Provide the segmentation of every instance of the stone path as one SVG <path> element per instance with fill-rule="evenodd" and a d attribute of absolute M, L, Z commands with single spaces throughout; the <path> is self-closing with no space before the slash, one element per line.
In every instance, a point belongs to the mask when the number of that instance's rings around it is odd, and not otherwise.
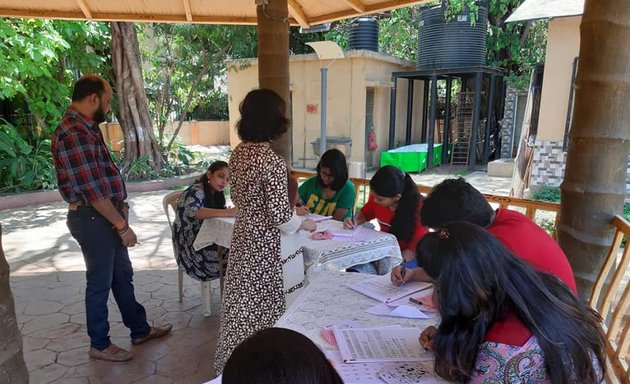
<path fill-rule="evenodd" d="M 174 324 L 173 333 L 162 341 L 155 340 L 140 346 L 131 346 L 129 334 L 111 297 L 109 305 L 112 341 L 123 348 L 132 349 L 135 355 L 132 361 L 124 363 L 113 363 L 90 360 L 87 355 L 89 344 L 85 323 L 84 294 L 85 276 L 83 260 L 78 245 L 70 236 L 65 224 L 66 204 L 56 203 L 0 212 L 3 234 L 4 251 L 11 267 L 11 284 L 16 306 L 19 327 L 23 335 L 25 358 L 31 377 L 31 384 L 60 383 L 201 383 L 213 378 L 212 365 L 218 327 L 219 300 L 216 284 L 213 300 L 213 316 L 205 319 L 202 315 L 199 285 L 185 276 L 185 296 L 182 304 L 178 302 L 176 265 L 173 257 L 168 225 L 161 204 L 162 197 L 170 191 L 158 191 L 131 195 L 131 224 L 142 244 L 132 249 L 130 253 L 135 272 L 136 297 L 146 307 L 149 319 L 159 324 L 168 322 Z"/>

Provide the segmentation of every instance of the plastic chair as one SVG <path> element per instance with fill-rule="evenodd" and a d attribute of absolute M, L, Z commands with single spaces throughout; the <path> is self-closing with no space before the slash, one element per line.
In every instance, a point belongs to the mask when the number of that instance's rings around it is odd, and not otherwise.
<path fill-rule="evenodd" d="M 171 235 L 173 232 L 173 228 L 170 213 L 171 209 L 176 214 L 177 202 L 183 191 L 182 190 L 171 192 L 164 196 L 163 201 L 163 208 L 165 213 L 171 230 Z M 211 296 L 210 281 L 204 281 L 200 283 L 201 287 L 203 314 L 206 317 L 211 316 Z M 183 302 L 183 279 L 184 271 L 178 264 L 178 280 L 179 302 Z M 222 295 L 223 269 L 223 253 L 220 249 L 217 253 L 218 255 L 219 271 L 221 278 L 220 290 Z M 173 243 L 173 248 L 174 256 L 177 257 L 175 247 Z"/>
<path fill-rule="evenodd" d="M 630 243 L 626 243 L 620 258 L 619 257 L 623 238 L 630 234 L 630 223 L 617 214 L 613 219 L 611 224 L 616 228 L 616 232 L 613 243 L 601 269 L 593 289 L 589 302 L 592 308 L 596 309 L 604 320 L 601 331 L 605 336 L 608 368 L 604 382 L 630 384 L 629 369 L 626 358 L 630 347 L 630 321 L 626 314 L 630 304 L 630 284 L 622 284 L 625 275 L 630 265 Z"/>

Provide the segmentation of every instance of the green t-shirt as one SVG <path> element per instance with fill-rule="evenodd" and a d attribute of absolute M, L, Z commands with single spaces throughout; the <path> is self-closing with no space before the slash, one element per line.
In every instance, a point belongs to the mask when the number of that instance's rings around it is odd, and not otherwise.
<path fill-rule="evenodd" d="M 342 188 L 330 199 L 322 199 L 322 187 L 318 182 L 316 176 L 308 179 L 298 188 L 300 198 L 308 208 L 311 213 L 327 216 L 332 216 L 337 208 L 349 209 L 343 219 L 351 217 L 355 201 L 355 189 L 353 184 L 348 179 Z"/>

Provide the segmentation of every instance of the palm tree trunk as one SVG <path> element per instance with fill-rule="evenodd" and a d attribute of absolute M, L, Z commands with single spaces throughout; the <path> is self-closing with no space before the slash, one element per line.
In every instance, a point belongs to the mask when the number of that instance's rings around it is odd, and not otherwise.
<path fill-rule="evenodd" d="M 259 84 L 260 88 L 271 89 L 280 95 L 288 104 L 291 103 L 289 89 L 289 29 L 287 0 L 269 0 L 267 6 L 257 6 L 257 13 Z M 291 127 L 284 135 L 273 142 L 272 147 L 276 153 L 283 157 L 290 168 L 292 151 L 291 132 Z"/>
<path fill-rule="evenodd" d="M 148 109 L 148 103 L 142 77 L 142 65 L 137 35 L 134 24 L 125 22 L 111 22 L 112 42 L 112 56 L 115 78 L 115 87 L 119 104 L 119 117 L 124 139 L 124 160 L 121 170 L 124 174 L 133 162 L 142 157 L 146 157 L 152 170 L 160 172 L 162 165 L 162 157 L 154 133 Z"/>
<path fill-rule="evenodd" d="M 610 223 L 613 216 L 622 212 L 626 188 L 626 175 L 628 159 L 630 152 L 630 24 L 630 8 L 625 0 L 586 0 L 581 26 L 581 39 L 574 118 L 570 132 L 565 176 L 561 188 L 561 215 L 558 230 L 558 241 L 568 257 L 574 269 L 580 295 L 585 298 L 589 293 L 612 240 L 613 228 Z"/>
<path fill-rule="evenodd" d="M 22 337 L 17 325 L 13 296 L 10 287 L 10 273 L 9 266 L 6 260 L 1 241 L 2 229 L 0 224 L 0 383 L 6 383 L 17 384 L 28 383 L 29 379 L 28 371 L 23 358 Z"/>

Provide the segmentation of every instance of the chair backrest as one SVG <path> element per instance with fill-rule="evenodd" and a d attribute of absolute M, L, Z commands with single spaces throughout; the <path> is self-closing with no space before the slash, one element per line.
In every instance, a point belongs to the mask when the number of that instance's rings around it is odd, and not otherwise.
<path fill-rule="evenodd" d="M 172 232 L 172 222 L 170 216 L 170 209 L 176 214 L 177 205 L 177 201 L 180 196 L 183 192 L 182 190 L 178 190 L 169 193 L 165 195 L 162 202 L 164 211 L 167 217 L 168 222 Z"/>
<path fill-rule="evenodd" d="M 596 309 L 603 318 L 602 331 L 605 336 L 608 359 L 608 370 L 605 378 L 607 383 L 618 383 L 629 384 L 630 380 L 627 357 L 630 343 L 630 323 L 627 311 L 630 305 L 630 285 L 627 280 L 622 284 L 630 262 L 630 244 L 626 243 L 620 259 L 619 254 L 624 236 L 630 239 L 630 223 L 620 216 L 615 216 L 611 224 L 616 227 L 616 231 L 613 243 L 601 269 L 593 289 L 589 302 L 592 308 Z"/>

